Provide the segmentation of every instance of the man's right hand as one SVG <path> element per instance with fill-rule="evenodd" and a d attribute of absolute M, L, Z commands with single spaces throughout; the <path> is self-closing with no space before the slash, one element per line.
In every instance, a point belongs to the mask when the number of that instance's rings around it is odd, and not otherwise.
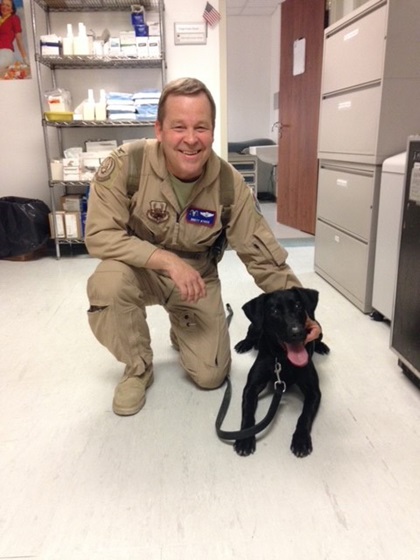
<path fill-rule="evenodd" d="M 200 299 L 206 296 L 206 286 L 200 274 L 182 259 L 169 251 L 161 249 L 157 249 L 150 257 L 146 264 L 146 268 L 153 270 L 158 270 L 163 272 L 169 276 L 173 281 L 181 296 L 184 301 L 195 303 Z"/>

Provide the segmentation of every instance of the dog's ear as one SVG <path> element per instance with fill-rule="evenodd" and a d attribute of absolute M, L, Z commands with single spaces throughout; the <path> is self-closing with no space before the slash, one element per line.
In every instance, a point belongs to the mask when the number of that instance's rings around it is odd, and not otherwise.
<path fill-rule="evenodd" d="M 307 313 L 311 319 L 315 319 L 315 310 L 318 304 L 318 300 L 319 292 L 313 289 L 304 288 L 300 288 L 294 287 L 293 290 L 297 292 L 304 306 Z"/>
<path fill-rule="evenodd" d="M 266 294 L 262 294 L 257 297 L 251 300 L 244 304 L 242 308 L 247 318 L 259 329 L 261 329 L 263 325 L 264 309 Z"/>

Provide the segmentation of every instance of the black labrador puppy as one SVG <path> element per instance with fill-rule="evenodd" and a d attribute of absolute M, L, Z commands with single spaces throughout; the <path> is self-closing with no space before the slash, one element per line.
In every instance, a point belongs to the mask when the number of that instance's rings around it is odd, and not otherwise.
<path fill-rule="evenodd" d="M 304 288 L 293 288 L 260 295 L 246 303 L 243 307 L 245 314 L 251 323 L 245 339 L 236 344 L 235 349 L 238 353 L 243 353 L 254 347 L 259 351 L 249 373 L 242 400 L 242 417 L 241 430 L 255 426 L 255 415 L 259 395 L 268 383 L 278 381 L 276 370 L 287 388 L 294 384 L 298 385 L 304 396 L 304 406 L 291 442 L 291 450 L 298 457 L 304 457 L 312 453 L 311 428 L 320 404 L 321 396 L 317 372 L 312 361 L 312 355 L 314 351 L 325 355 L 330 349 L 319 339 L 305 346 L 304 342 L 307 335 L 307 318 L 315 319 L 315 311 L 318 301 L 318 291 Z M 248 456 L 256 450 L 256 440 L 253 436 L 235 440 L 234 449 L 240 456 Z"/>

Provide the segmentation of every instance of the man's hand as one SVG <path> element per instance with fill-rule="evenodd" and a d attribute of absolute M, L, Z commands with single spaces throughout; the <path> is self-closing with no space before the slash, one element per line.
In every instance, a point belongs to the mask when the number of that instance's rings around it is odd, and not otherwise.
<path fill-rule="evenodd" d="M 184 301 L 196 303 L 200 299 L 206 296 L 206 286 L 200 274 L 192 267 L 178 256 L 168 251 L 161 249 L 157 249 L 151 256 L 146 264 L 146 268 L 153 270 L 160 270 L 169 276 L 173 281 L 181 296 Z"/>
<path fill-rule="evenodd" d="M 322 330 L 319 324 L 315 321 L 307 317 L 306 324 L 307 336 L 305 341 L 305 345 L 306 344 L 319 338 L 322 332 Z"/>

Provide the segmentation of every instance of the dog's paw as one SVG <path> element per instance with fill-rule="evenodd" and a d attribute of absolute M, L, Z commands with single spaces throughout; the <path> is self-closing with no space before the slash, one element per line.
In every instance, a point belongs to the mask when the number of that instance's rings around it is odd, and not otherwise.
<path fill-rule="evenodd" d="M 238 353 L 244 353 L 252 349 L 253 347 L 253 343 L 247 339 L 243 339 L 234 346 L 235 351 Z"/>
<path fill-rule="evenodd" d="M 301 433 L 295 432 L 293 436 L 291 446 L 291 450 L 296 457 L 302 458 L 308 456 L 313 450 L 312 446 L 312 442 L 310 434 L 306 433 Z"/>
<path fill-rule="evenodd" d="M 316 341 L 315 342 L 314 351 L 322 355 L 329 354 L 330 350 L 330 348 L 324 343 L 318 340 Z"/>
<path fill-rule="evenodd" d="M 256 449 L 256 440 L 255 436 L 251 436 L 253 437 L 245 438 L 240 440 L 236 440 L 234 444 L 234 449 L 238 455 L 243 456 L 248 456 L 254 453 Z"/>

